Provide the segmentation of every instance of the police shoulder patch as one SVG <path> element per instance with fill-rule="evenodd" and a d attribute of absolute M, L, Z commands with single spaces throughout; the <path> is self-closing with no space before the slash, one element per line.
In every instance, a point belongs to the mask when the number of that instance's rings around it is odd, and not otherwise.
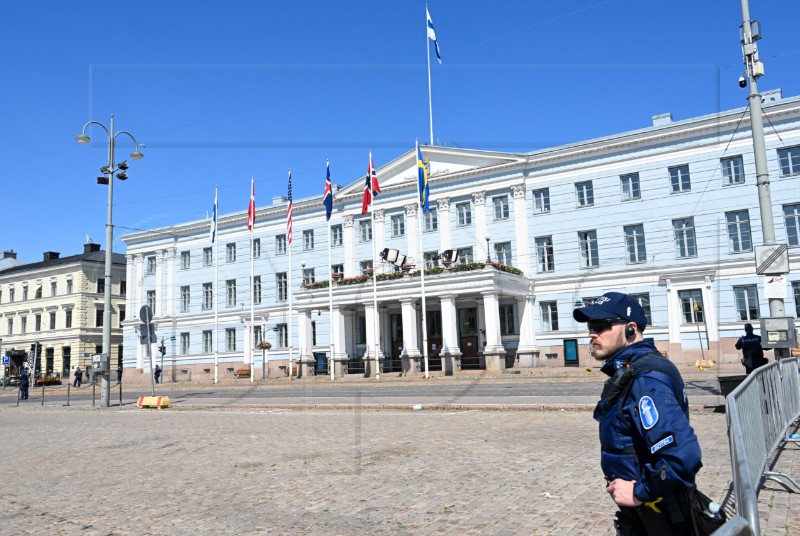
<path fill-rule="evenodd" d="M 659 450 L 665 447 L 674 443 L 674 439 L 673 435 L 670 435 L 659 441 L 651 447 L 651 454 L 653 454 Z"/>
<path fill-rule="evenodd" d="M 638 406 L 640 418 L 643 427 L 647 430 L 653 428 L 658 421 L 659 417 L 658 411 L 651 397 L 647 396 L 644 396 L 639 399 Z"/>

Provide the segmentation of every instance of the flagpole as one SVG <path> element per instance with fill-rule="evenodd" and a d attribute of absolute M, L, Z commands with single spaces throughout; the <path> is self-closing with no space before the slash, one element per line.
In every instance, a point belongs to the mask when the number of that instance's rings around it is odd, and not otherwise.
<path fill-rule="evenodd" d="M 326 184 L 323 196 L 323 202 L 326 212 L 326 218 L 328 230 L 328 239 L 327 244 L 329 281 L 328 286 L 329 308 L 329 350 L 330 354 L 329 367 L 330 376 L 332 381 L 335 379 L 335 363 L 334 358 L 335 354 L 334 335 L 333 305 L 332 290 L 333 281 L 332 262 L 332 239 L 330 219 L 333 205 L 333 193 L 330 178 L 330 168 L 329 161 L 326 159 Z"/>
<path fill-rule="evenodd" d="M 371 193 L 369 206 L 371 218 L 373 263 L 372 268 L 373 298 L 374 315 L 373 316 L 373 330 L 374 334 L 373 347 L 376 379 L 380 379 L 380 366 L 378 352 L 379 330 L 377 299 L 377 266 L 376 231 L 374 221 L 374 208 L 375 196 Z M 370 188 L 372 188 L 372 177 L 370 177 Z M 370 151 L 370 162 L 372 162 L 372 156 Z"/>
<path fill-rule="evenodd" d="M 250 234 L 250 273 L 251 277 L 250 298 L 250 342 L 248 350 L 250 362 L 250 382 L 254 383 L 254 356 L 255 340 L 254 317 L 254 237 L 254 227 Z"/>
<path fill-rule="evenodd" d="M 216 233 L 218 232 L 218 228 L 215 228 L 215 235 L 212 244 L 212 254 L 214 261 L 214 281 L 212 291 L 212 297 L 214 304 L 214 332 L 213 336 L 214 350 L 214 383 L 218 384 L 218 371 L 219 367 L 218 354 L 218 305 L 217 283 L 218 279 L 218 262 Z M 216 221 L 218 221 L 218 185 L 215 188 L 215 213 Z"/>
<path fill-rule="evenodd" d="M 428 85 L 429 107 L 430 135 L 430 143 L 432 147 L 434 144 L 433 123 L 432 114 L 432 95 L 431 80 L 430 57 L 430 39 L 428 35 L 428 8 L 426 3 L 426 32 L 425 36 L 426 42 L 426 51 L 427 65 Z"/>
<path fill-rule="evenodd" d="M 422 315 L 422 328 L 423 350 L 424 373 L 427 380 L 429 377 L 429 362 L 427 333 L 426 310 L 425 277 L 425 264 L 422 240 L 423 236 L 423 227 L 424 209 L 421 202 L 419 208 L 418 227 L 419 259 L 418 264 L 421 264 L 421 293 Z M 421 181 L 417 180 L 418 192 L 418 200 L 422 200 L 422 194 L 420 182 Z M 418 139 L 416 145 L 417 151 L 417 155 L 421 154 L 419 148 Z"/>
<path fill-rule="evenodd" d="M 293 311 L 293 287 L 292 283 L 293 279 L 292 264 L 292 237 L 288 228 L 287 231 L 288 263 L 288 297 L 289 305 L 287 333 L 288 341 L 289 373 L 289 379 L 292 380 L 293 368 L 293 331 L 292 327 Z M 291 169 L 289 169 L 289 183 L 291 186 Z M 292 202 L 291 196 L 289 202 L 290 206 Z M 288 209 L 293 211 L 293 206 Z M 289 215 L 287 213 L 287 224 Z"/>

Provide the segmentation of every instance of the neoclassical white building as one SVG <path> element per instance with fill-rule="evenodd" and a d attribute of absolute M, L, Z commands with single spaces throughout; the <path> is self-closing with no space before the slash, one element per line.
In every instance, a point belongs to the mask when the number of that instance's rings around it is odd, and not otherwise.
<path fill-rule="evenodd" d="M 258 208 L 252 249 L 246 211 L 220 216 L 216 244 L 210 244 L 208 219 L 124 235 L 127 246 L 128 311 L 151 304 L 158 335 L 167 338 L 166 370 L 190 370 L 195 377 L 213 378 L 216 358 L 221 379 L 252 365 L 260 378 L 262 351 L 252 349 L 264 337 L 273 345 L 268 358 L 271 375 L 291 360 L 302 363 L 301 374 L 326 371 L 332 356 L 336 374 L 375 374 L 376 361 L 384 372 L 413 374 L 424 367 L 423 320 L 425 316 L 429 370 L 451 375 L 467 370 L 592 365 L 584 326 L 573 322 L 572 310 L 611 289 L 635 294 L 646 309 L 650 324 L 645 333 L 678 364 L 692 364 L 700 357 L 739 362 L 733 345 L 744 323 L 769 314 L 762 276 L 756 275 L 753 247 L 763 242 L 748 114 L 740 109 L 674 122 L 670 114 L 655 115 L 647 128 L 529 153 L 510 153 L 431 146 L 421 147 L 430 170 L 431 212 L 421 212 L 417 200 L 416 153 L 413 149 L 378 169 L 381 192 L 373 206 L 374 214 L 361 215 L 364 176 L 334 192 L 334 208 L 329 228 L 321 198 L 294 200 L 294 240 L 290 247 L 286 239 L 286 198 L 274 197 L 272 205 Z M 763 95 L 773 214 L 778 242 L 789 243 L 792 273 L 800 262 L 800 97 L 783 99 L 778 89 Z M 138 344 L 137 314 L 124 323 L 125 366 L 149 370 L 146 348 Z M 790 273 L 786 279 L 786 313 L 797 318 L 800 276 Z M 373 255 L 389 247 L 414 259 L 405 272 Z M 428 266 L 424 284 L 425 312 L 419 267 Z M 441 253 L 453 250 L 453 263 L 442 263 Z M 331 305 L 326 282 L 334 276 Z"/>

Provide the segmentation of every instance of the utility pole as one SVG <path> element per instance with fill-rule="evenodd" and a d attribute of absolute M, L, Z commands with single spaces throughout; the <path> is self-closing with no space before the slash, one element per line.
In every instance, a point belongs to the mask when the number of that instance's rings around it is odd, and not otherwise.
<path fill-rule="evenodd" d="M 741 40 L 745 72 L 740 79 L 739 84 L 742 88 L 749 84 L 749 106 L 759 205 L 766 257 L 781 256 L 781 251 L 786 250 L 785 245 L 777 245 L 776 240 L 764 135 L 761 94 L 758 92 L 757 79 L 764 75 L 764 66 L 759 59 L 756 41 L 760 39 L 760 25 L 755 21 L 751 21 L 748 0 L 741 0 L 743 23 L 741 27 Z M 770 317 L 785 317 L 784 297 L 770 297 L 769 301 Z M 782 275 L 788 271 L 788 253 L 786 259 L 786 267 L 779 272 L 774 268 L 761 273 L 769 275 Z M 775 348 L 775 358 L 788 357 L 788 350 L 784 348 Z M 757 251 L 756 256 L 757 271 L 761 260 Z"/>

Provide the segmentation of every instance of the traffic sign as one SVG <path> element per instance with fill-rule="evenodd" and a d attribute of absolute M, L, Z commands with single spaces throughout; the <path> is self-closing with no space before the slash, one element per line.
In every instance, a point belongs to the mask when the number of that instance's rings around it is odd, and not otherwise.
<path fill-rule="evenodd" d="M 9 365 L 10 363 L 10 356 L 2 356 L 2 365 Z"/>
<path fill-rule="evenodd" d="M 146 324 L 151 324 L 153 316 L 151 307 L 149 305 L 145 305 L 140 308 L 139 316 L 142 322 Z"/>

